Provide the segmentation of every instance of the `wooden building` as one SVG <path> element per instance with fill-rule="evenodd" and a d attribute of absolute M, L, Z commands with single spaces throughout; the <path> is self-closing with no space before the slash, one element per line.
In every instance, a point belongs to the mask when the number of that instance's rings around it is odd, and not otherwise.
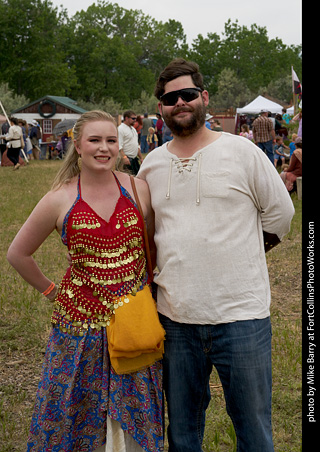
<path fill-rule="evenodd" d="M 12 112 L 12 116 L 17 118 L 26 120 L 30 124 L 32 120 L 36 120 L 39 123 L 42 130 L 42 141 L 44 142 L 52 140 L 53 129 L 59 122 L 65 119 L 78 119 L 86 110 L 78 106 L 75 101 L 67 97 L 53 96 L 47 95 L 28 104 Z"/>

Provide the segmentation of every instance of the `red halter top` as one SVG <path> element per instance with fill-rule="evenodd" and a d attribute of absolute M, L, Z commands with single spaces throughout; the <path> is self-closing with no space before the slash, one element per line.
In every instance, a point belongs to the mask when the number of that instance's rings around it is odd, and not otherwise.
<path fill-rule="evenodd" d="M 135 295 L 147 282 L 146 263 L 144 249 L 143 226 L 143 220 L 136 205 L 128 192 L 121 185 L 116 176 L 114 176 L 119 188 L 120 195 L 113 213 L 108 222 L 101 218 L 81 197 L 80 176 L 78 183 L 78 197 L 65 218 L 62 239 L 68 247 L 72 262 L 60 284 L 58 294 L 55 301 L 55 307 L 52 317 L 52 323 L 58 325 L 62 331 L 82 335 L 90 329 L 99 330 L 107 325 L 116 308 L 129 301 L 125 294 Z"/>

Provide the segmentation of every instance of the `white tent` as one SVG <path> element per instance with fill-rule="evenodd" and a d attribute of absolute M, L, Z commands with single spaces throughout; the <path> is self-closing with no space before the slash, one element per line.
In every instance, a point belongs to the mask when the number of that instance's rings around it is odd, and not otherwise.
<path fill-rule="evenodd" d="M 237 115 L 250 114 L 259 114 L 263 110 L 267 110 L 274 114 L 278 113 L 281 114 L 282 112 L 283 106 L 264 97 L 260 95 L 246 106 L 242 108 L 237 108 Z M 293 106 L 287 109 L 287 114 L 293 115 L 294 111 Z"/>

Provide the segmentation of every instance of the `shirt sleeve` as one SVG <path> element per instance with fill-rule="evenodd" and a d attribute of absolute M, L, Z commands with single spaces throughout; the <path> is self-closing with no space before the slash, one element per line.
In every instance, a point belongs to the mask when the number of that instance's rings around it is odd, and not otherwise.
<path fill-rule="evenodd" d="M 289 232 L 292 219 L 295 212 L 293 204 L 289 194 L 278 172 L 265 154 L 259 150 L 255 156 L 252 171 L 248 172 L 251 174 L 251 191 L 257 208 L 260 213 L 262 227 L 263 231 L 277 235 L 280 240 Z"/>

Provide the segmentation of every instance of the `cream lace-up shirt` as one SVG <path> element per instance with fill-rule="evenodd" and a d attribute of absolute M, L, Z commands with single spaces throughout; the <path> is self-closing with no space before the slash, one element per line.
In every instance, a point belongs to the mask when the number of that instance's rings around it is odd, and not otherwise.
<path fill-rule="evenodd" d="M 270 315 L 270 288 L 264 248 L 263 231 L 275 234 L 281 239 L 289 231 L 294 209 L 289 195 L 276 169 L 261 150 L 245 138 L 223 132 L 217 140 L 197 152 L 189 160 L 181 160 L 168 151 L 166 144 L 150 153 L 143 162 L 138 177 L 146 180 L 150 188 L 152 204 L 155 212 L 158 274 L 155 279 L 158 285 L 158 311 L 173 320 L 181 323 L 214 324 L 253 319 L 261 319 Z"/>

